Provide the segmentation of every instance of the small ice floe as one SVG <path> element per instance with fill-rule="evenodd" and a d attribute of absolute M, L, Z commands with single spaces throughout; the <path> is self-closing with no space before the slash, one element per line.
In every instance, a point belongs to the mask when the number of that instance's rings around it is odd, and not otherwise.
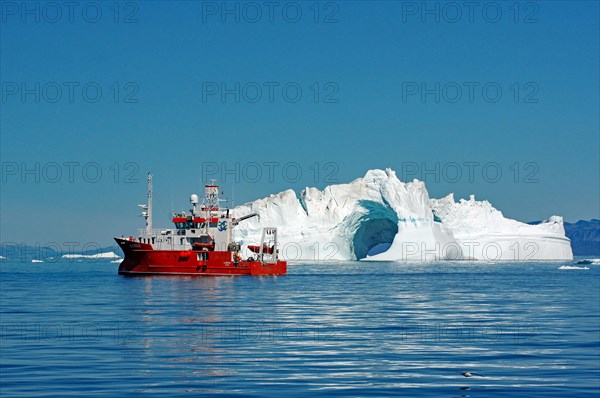
<path fill-rule="evenodd" d="M 41 260 L 36 259 L 32 259 L 31 262 L 34 263 L 43 263 L 43 261 Z"/>
<path fill-rule="evenodd" d="M 110 263 L 119 263 L 123 261 L 123 259 L 120 258 L 110 261 Z"/>
<path fill-rule="evenodd" d="M 118 259 L 119 257 L 118 255 L 113 252 L 102 252 L 104 253 L 90 254 L 66 254 L 62 256 L 62 259 L 105 259 L 103 260 L 110 259 Z"/>
<path fill-rule="evenodd" d="M 589 270 L 589 267 L 585 267 L 573 266 L 564 265 L 558 268 L 560 270 Z"/>
<path fill-rule="evenodd" d="M 469 372 L 461 372 L 461 376 L 462 375 L 465 377 L 481 376 L 483 375 L 477 374 L 479 373 Z"/>

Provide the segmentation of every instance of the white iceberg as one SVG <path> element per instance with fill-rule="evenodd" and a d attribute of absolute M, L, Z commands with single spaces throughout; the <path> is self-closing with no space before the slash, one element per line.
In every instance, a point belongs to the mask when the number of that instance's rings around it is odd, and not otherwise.
<path fill-rule="evenodd" d="M 235 230 L 235 239 L 246 245 L 259 243 L 263 226 L 278 226 L 280 257 L 290 260 L 315 260 L 319 261 L 338 260 L 409 261 L 461 260 L 470 259 L 487 261 L 572 260 L 570 241 L 565 236 L 561 217 L 554 216 L 545 222 L 534 226 L 505 218 L 486 201 L 478 202 L 474 200 L 455 202 L 452 195 L 438 200 L 430 199 L 424 183 L 418 180 L 408 183 L 401 182 L 392 169 L 368 171 L 365 176 L 347 184 L 330 185 L 322 191 L 316 188 L 305 188 L 299 195 L 289 190 L 233 208 L 233 215 L 239 217 L 255 212 L 261 216 L 241 222 Z M 388 250 L 381 253 L 373 253 L 388 245 Z"/>

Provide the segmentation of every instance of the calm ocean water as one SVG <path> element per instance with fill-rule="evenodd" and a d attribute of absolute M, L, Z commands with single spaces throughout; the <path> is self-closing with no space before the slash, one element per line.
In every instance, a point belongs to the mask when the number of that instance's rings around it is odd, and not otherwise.
<path fill-rule="evenodd" d="M 420 265 L 381 263 L 290 264 L 287 277 L 190 278 L 186 277 L 125 277 L 116 275 L 117 264 L 103 263 L 28 264 L 0 262 L 0 396 L 132 396 L 140 394 L 278 396 L 307 394 L 323 396 L 378 396 L 397 395 L 442 397 L 537 396 L 598 396 L 600 389 L 600 265 L 589 265 L 590 270 L 558 270 L 563 263 L 508 264 L 438 263 Z M 465 378 L 461 372 L 477 373 Z"/>

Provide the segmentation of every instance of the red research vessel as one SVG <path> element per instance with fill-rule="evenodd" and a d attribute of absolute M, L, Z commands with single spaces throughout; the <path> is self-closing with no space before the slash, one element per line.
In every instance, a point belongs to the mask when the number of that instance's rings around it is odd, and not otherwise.
<path fill-rule="evenodd" d="M 140 206 L 143 210 L 142 215 L 146 220 L 146 228 L 139 230 L 138 236 L 122 237 L 114 238 L 124 253 L 124 258 L 119 267 L 119 275 L 153 275 L 158 274 L 175 275 L 216 276 L 247 275 L 285 275 L 287 266 L 286 261 L 278 260 L 277 231 L 276 227 L 267 227 L 263 229 L 260 245 L 247 246 L 252 255 L 244 260 L 241 255 L 241 245 L 232 240 L 232 230 L 239 222 L 258 215 L 254 213 L 238 218 L 231 217 L 230 210 L 219 206 L 219 187 L 212 182 L 205 186 L 205 199 L 199 206 L 197 194 L 191 195 L 190 201 L 193 206 L 189 213 L 184 212 L 173 214 L 174 229 L 152 229 L 152 175 L 148 174 L 148 203 Z"/>

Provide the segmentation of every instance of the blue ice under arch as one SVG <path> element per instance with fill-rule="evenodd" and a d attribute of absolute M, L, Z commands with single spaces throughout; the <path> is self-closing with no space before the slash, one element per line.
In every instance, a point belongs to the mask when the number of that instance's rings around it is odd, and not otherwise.
<path fill-rule="evenodd" d="M 358 260 L 364 258 L 368 255 L 374 255 L 386 251 L 392 243 L 395 236 L 398 232 L 398 218 L 396 212 L 386 203 L 381 203 L 363 200 L 359 201 L 359 205 L 365 209 L 366 213 L 361 216 L 358 221 L 359 225 L 354 236 L 352 241 L 354 254 Z"/>

